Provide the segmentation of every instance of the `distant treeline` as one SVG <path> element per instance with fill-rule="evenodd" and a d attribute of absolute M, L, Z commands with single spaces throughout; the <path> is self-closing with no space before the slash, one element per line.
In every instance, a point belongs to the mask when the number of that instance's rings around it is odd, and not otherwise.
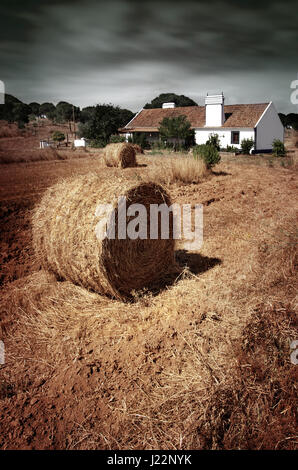
<path fill-rule="evenodd" d="M 58 124 L 67 123 L 72 131 L 71 124 L 74 120 L 78 125 L 78 135 L 93 141 L 95 145 L 100 147 L 106 145 L 114 134 L 118 134 L 118 129 L 126 125 L 135 115 L 132 111 L 109 104 L 102 104 L 93 106 L 89 106 L 81 109 L 71 103 L 61 101 L 56 105 L 48 102 L 42 103 L 33 102 L 28 105 L 11 95 L 5 94 L 5 104 L 0 105 L 0 120 L 5 120 L 9 122 L 16 122 L 20 128 L 24 128 L 29 121 L 35 121 L 40 118 L 45 117 Z M 193 100 L 183 95 L 177 95 L 174 93 L 163 93 L 144 106 L 146 108 L 160 108 L 164 102 L 175 102 L 177 107 L 198 105 Z M 298 129 L 298 113 L 291 113 L 287 115 L 279 113 L 280 118 L 284 126 Z"/>
<path fill-rule="evenodd" d="M 5 103 L 0 106 L 0 118 L 9 122 L 14 122 L 18 123 L 19 127 L 22 127 L 31 120 L 35 120 L 36 118 L 45 116 L 49 119 L 58 123 L 67 122 L 73 120 L 73 114 L 76 121 L 80 120 L 80 108 L 76 107 L 69 103 L 61 101 L 56 106 L 52 103 L 41 103 L 34 102 L 27 104 L 24 103 L 12 95 L 6 94 L 5 97 Z"/>
<path fill-rule="evenodd" d="M 97 146 L 104 146 L 109 140 L 110 136 L 117 133 L 119 128 L 127 124 L 135 115 L 132 111 L 108 104 L 99 105 L 86 107 L 82 109 L 70 103 L 61 100 L 57 105 L 47 102 L 41 104 L 36 102 L 25 104 L 18 99 L 11 95 L 5 94 L 5 104 L 0 105 L 0 120 L 5 120 L 11 123 L 16 122 L 20 128 L 24 128 L 26 124 L 30 121 L 34 122 L 40 118 L 46 118 L 57 124 L 68 123 L 71 131 L 73 129 L 71 125 L 74 120 L 78 124 L 79 129 L 78 134 L 87 138 L 96 141 Z"/>
<path fill-rule="evenodd" d="M 46 117 L 56 124 L 69 123 L 70 130 L 74 130 L 71 125 L 74 120 L 78 125 L 78 130 L 77 134 L 93 141 L 93 145 L 101 147 L 105 145 L 118 133 L 118 129 L 125 126 L 135 115 L 132 111 L 109 104 L 102 104 L 94 106 L 89 106 L 81 109 L 71 103 L 61 101 L 56 105 L 50 102 L 40 103 L 34 102 L 26 104 L 11 95 L 5 94 L 5 104 L 0 105 L 0 119 L 10 122 L 16 122 L 20 128 L 24 128 L 29 121 L 33 122 L 40 118 Z M 145 105 L 145 108 L 155 108 L 162 107 L 163 102 L 175 102 L 177 107 L 186 106 L 192 106 L 198 104 L 189 98 L 183 95 L 177 95 L 174 93 L 163 93 Z"/>
<path fill-rule="evenodd" d="M 279 113 L 279 116 L 282 122 L 283 126 L 288 128 L 292 127 L 293 129 L 298 130 L 298 114 L 296 113 L 290 113 L 286 115 L 282 113 Z"/>

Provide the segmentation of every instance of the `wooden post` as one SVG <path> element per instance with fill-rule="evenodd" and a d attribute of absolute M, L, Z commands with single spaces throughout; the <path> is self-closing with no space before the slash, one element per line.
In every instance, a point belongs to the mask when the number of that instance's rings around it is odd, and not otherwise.
<path fill-rule="evenodd" d="M 74 106 L 72 106 L 73 116 L 73 122 L 74 130 L 73 128 L 74 135 L 74 139 L 76 139 L 75 123 L 75 117 L 74 110 Z"/>

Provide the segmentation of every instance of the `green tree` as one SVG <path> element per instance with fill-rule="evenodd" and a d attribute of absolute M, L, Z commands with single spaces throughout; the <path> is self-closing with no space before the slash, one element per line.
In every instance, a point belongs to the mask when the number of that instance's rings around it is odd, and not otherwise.
<path fill-rule="evenodd" d="M 144 107 L 145 109 L 154 108 L 161 108 L 163 103 L 168 102 L 173 102 L 175 103 L 177 107 L 192 106 L 197 106 L 197 103 L 188 97 L 187 97 L 183 95 L 178 95 L 174 93 L 164 93 L 162 94 L 161 94 L 157 97 L 153 99 L 150 103 L 147 103 Z"/>
<path fill-rule="evenodd" d="M 39 109 L 40 111 L 40 104 L 36 102 L 31 102 L 33 103 L 29 103 L 29 105 L 31 112 L 30 114 L 32 114 L 36 116 L 39 116 L 40 112 Z"/>
<path fill-rule="evenodd" d="M 46 102 L 40 105 L 40 107 L 39 111 L 40 115 L 44 115 L 48 117 L 48 113 L 50 113 L 55 112 L 56 108 L 55 108 L 54 104 Z"/>
<path fill-rule="evenodd" d="M 65 136 L 64 133 L 63 133 L 59 131 L 54 131 L 52 135 L 52 139 L 56 142 L 58 142 L 58 144 L 65 140 Z"/>
<path fill-rule="evenodd" d="M 71 130 L 71 123 L 73 120 L 78 121 L 80 118 L 80 108 L 75 106 L 70 103 L 69 103 L 62 101 L 57 104 L 56 109 L 56 120 L 61 123 L 68 122 L 70 130 Z"/>
<path fill-rule="evenodd" d="M 13 120 L 18 123 L 19 128 L 24 128 L 24 124 L 29 122 L 29 115 L 31 110 L 29 106 L 23 103 L 15 103 L 13 106 L 13 111 L 12 109 L 13 115 Z"/>
<path fill-rule="evenodd" d="M 204 160 L 208 169 L 210 169 L 214 166 L 220 162 L 221 158 L 219 153 L 217 149 L 212 145 L 202 144 L 204 145 L 196 145 L 193 149 L 193 155 L 195 159 L 196 159 L 200 158 Z"/>
<path fill-rule="evenodd" d="M 161 138 L 166 140 L 170 139 L 174 144 L 174 149 L 177 149 L 177 145 L 185 142 L 185 140 L 194 135 L 194 131 L 191 128 L 191 124 L 184 115 L 180 115 L 172 118 L 165 117 L 160 124 L 159 131 Z"/>
<path fill-rule="evenodd" d="M 86 122 L 79 125 L 79 135 L 91 140 L 94 140 L 100 142 L 108 143 L 111 135 L 118 133 L 118 129 L 126 124 L 134 115 L 131 111 L 119 108 L 118 106 L 108 105 L 102 104 L 104 105 L 96 105 L 92 111 L 88 109 L 89 118 Z"/>
<path fill-rule="evenodd" d="M 1 120 L 5 120 L 12 123 L 16 120 L 15 117 L 15 113 L 18 109 L 14 106 L 18 104 L 23 104 L 20 100 L 13 96 L 8 94 L 5 94 L 5 100 L 4 104 L 0 105 L 0 118 Z"/>
<path fill-rule="evenodd" d="M 298 114 L 296 113 L 289 113 L 288 115 L 282 114 L 284 113 L 279 113 L 279 116 L 284 127 L 289 127 L 289 126 L 296 130 L 298 130 Z"/>
<path fill-rule="evenodd" d="M 95 106 L 89 106 L 82 109 L 80 115 L 80 122 L 84 124 L 92 119 L 94 115 L 95 110 Z"/>

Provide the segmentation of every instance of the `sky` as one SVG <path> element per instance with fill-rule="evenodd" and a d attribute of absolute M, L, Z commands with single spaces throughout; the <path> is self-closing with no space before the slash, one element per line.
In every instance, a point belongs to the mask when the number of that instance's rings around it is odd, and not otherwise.
<path fill-rule="evenodd" d="M 41 103 L 47 101 L 56 103 L 62 100 L 83 107 L 100 103 L 110 103 L 136 111 L 161 93 L 172 92 L 188 96 L 202 105 L 206 94 L 224 92 L 226 104 L 252 103 L 273 101 L 279 112 L 297 112 L 297 106 L 291 103 L 291 82 L 297 80 L 298 12 L 296 0 L 221 1 L 163 0 L 84 0 L 43 1 L 39 0 L 0 0 L 0 79 L 4 82 L 6 91 L 27 103 L 34 101 Z"/>

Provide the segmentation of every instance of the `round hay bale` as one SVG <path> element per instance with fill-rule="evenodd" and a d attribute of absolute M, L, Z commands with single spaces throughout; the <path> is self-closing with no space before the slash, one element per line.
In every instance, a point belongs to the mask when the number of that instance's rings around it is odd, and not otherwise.
<path fill-rule="evenodd" d="M 137 166 L 136 159 L 136 151 L 132 144 L 126 143 L 113 143 L 115 144 L 110 144 L 105 147 L 104 155 L 104 159 L 107 166 L 118 167 L 124 168 Z"/>
<path fill-rule="evenodd" d="M 136 144 L 132 144 L 132 145 L 136 152 L 136 154 L 144 154 L 144 151 L 140 145 Z"/>
<path fill-rule="evenodd" d="M 130 296 L 132 292 L 153 284 L 163 277 L 174 265 L 174 243 L 171 223 L 169 239 L 161 239 L 159 226 L 157 239 L 134 239 L 118 237 L 118 203 L 118 196 L 125 196 L 127 209 L 132 204 L 143 204 L 147 211 L 147 234 L 150 234 L 150 204 L 171 204 L 170 198 L 162 186 L 151 182 L 134 183 L 120 179 L 112 181 L 103 180 L 98 176 L 90 174 L 62 181 L 47 190 L 33 213 L 33 243 L 37 257 L 42 267 L 56 274 L 58 278 L 68 280 L 99 293 L 110 295 L 121 300 Z M 106 236 L 102 239 L 98 239 L 98 227 L 110 227 L 115 216 L 116 235 L 114 239 Z M 125 226 L 137 216 L 125 216 L 124 221 Z M 101 204 L 111 204 L 106 212 L 99 210 Z"/>

